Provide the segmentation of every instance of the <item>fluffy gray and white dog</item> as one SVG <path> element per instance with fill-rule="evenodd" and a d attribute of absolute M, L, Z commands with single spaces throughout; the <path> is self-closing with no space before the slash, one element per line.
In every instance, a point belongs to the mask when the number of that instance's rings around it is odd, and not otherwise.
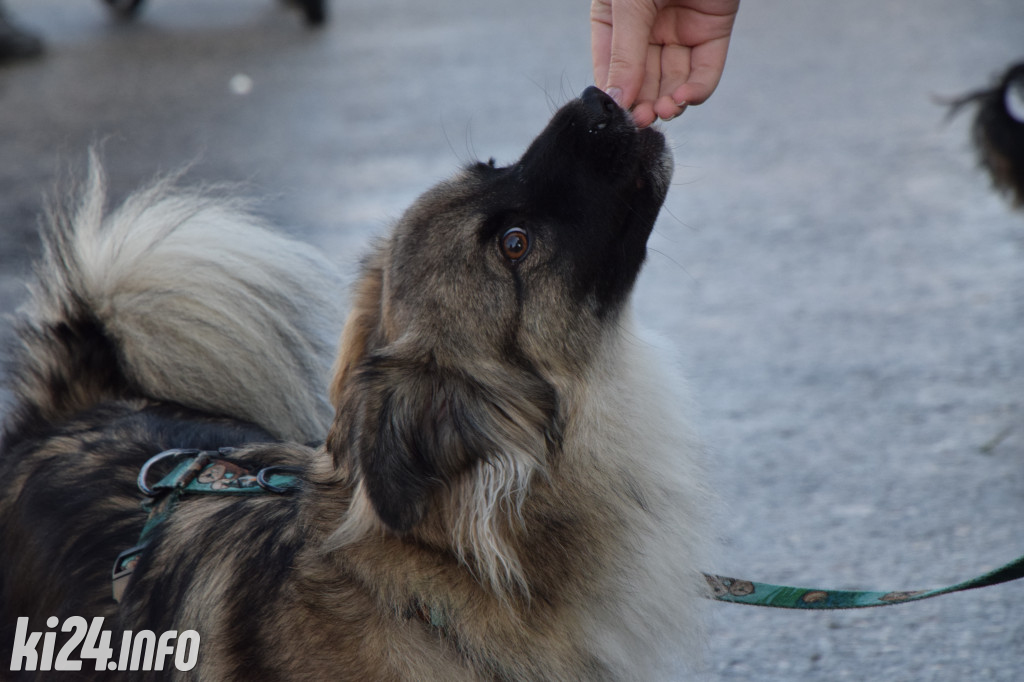
<path fill-rule="evenodd" d="M 592 87 L 563 108 L 515 164 L 475 163 L 425 193 L 365 256 L 336 354 L 330 339 L 337 324 L 338 278 L 316 251 L 270 231 L 237 205 L 159 184 L 104 215 L 104 180 L 96 163 L 77 206 L 51 215 L 37 278 L 16 323 L 17 345 L 7 368 L 16 404 L 5 420 L 0 465 L 0 660 L 6 664 L 19 616 L 41 632 L 48 617 L 104 617 L 116 646 L 122 631 L 195 631 L 202 637 L 197 666 L 188 671 L 118 672 L 118 679 L 285 680 L 651 680 L 698 649 L 708 497 L 687 403 L 669 358 L 633 324 L 629 298 L 672 175 L 672 163 L 660 132 L 639 129 L 608 97 Z M 153 532 L 119 604 L 111 598 L 110 568 L 115 556 L 135 543 L 146 520 L 135 481 L 142 463 L 165 448 L 224 448 L 241 465 L 298 467 L 300 486 L 284 496 L 187 496 Z"/>

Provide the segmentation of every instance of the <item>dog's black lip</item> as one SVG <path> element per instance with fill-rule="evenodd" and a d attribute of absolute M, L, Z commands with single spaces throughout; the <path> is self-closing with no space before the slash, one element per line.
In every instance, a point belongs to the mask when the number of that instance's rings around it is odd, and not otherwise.
<path fill-rule="evenodd" d="M 666 149 L 666 139 L 663 133 L 656 129 L 649 127 L 638 130 L 636 140 L 641 164 L 646 167 L 654 166 L 661 163 Z"/>
<path fill-rule="evenodd" d="M 637 135 L 638 144 L 645 155 L 660 155 L 664 150 L 666 142 L 664 134 L 660 130 L 650 127 L 638 130 Z"/>
<path fill-rule="evenodd" d="M 657 193 L 662 194 L 666 193 L 672 172 L 672 161 L 667 152 L 667 142 L 663 133 L 655 128 L 648 127 L 637 130 L 633 146 L 633 152 L 635 168 L 632 174 L 632 179 L 637 189 L 649 184 L 656 188 Z"/>
<path fill-rule="evenodd" d="M 615 153 L 604 158 L 595 169 L 606 177 L 613 187 L 625 188 L 631 186 L 639 187 L 644 184 L 650 183 L 658 187 L 667 186 L 668 176 L 671 172 L 671 160 L 666 158 L 667 142 L 665 137 L 659 130 L 652 128 L 637 128 L 627 114 L 626 122 L 618 123 L 618 130 L 608 130 L 608 135 L 613 135 L 618 139 L 610 139 L 605 142 L 612 149 L 618 149 Z"/>

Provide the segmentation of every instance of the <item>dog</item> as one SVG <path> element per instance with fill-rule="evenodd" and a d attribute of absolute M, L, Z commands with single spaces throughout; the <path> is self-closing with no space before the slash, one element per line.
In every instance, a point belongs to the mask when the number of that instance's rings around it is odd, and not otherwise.
<path fill-rule="evenodd" d="M 630 296 L 672 176 L 672 157 L 659 130 L 641 129 L 599 89 L 590 88 L 560 109 L 516 163 L 473 163 L 420 196 L 363 260 L 335 352 L 343 290 L 331 264 L 314 250 L 268 229 L 243 206 L 162 181 L 106 214 L 103 173 L 94 159 L 80 199 L 50 213 L 37 277 L 15 323 L 16 340 L 7 368 L 14 404 L 5 421 L 0 459 L 0 652 L 14 679 L 50 678 L 37 670 L 64 647 L 79 656 L 66 631 L 102 625 L 81 670 L 65 679 L 153 679 L 246 680 L 650 680 L 699 655 L 710 502 L 690 404 L 662 342 L 640 331 L 631 317 Z M 137 482 L 141 468 L 166 469 L 175 449 L 209 450 L 225 460 L 220 469 L 288 467 L 294 481 L 277 495 L 186 495 L 148 530 Z M 133 634 L 191 637 L 182 666 L 132 650 L 130 670 L 123 666 Z M 138 541 L 147 536 L 119 602 L 111 596 L 111 564 Z M 142 474 L 144 488 L 163 475 Z"/>
<path fill-rule="evenodd" d="M 966 105 L 977 105 L 972 125 L 972 140 L 980 163 L 991 179 L 995 188 L 1006 197 L 1015 209 L 1024 209 L 1024 62 L 1019 62 L 1008 67 L 992 86 L 957 97 L 950 102 L 950 116 L 954 115 Z"/>

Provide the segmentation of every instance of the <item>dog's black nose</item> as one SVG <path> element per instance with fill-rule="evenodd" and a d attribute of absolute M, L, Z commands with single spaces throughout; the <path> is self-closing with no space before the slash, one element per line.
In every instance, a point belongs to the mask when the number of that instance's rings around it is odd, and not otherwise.
<path fill-rule="evenodd" d="M 590 130 L 603 130 L 616 116 L 621 115 L 619 107 L 612 98 L 595 86 L 590 86 L 584 90 L 580 97 Z"/>

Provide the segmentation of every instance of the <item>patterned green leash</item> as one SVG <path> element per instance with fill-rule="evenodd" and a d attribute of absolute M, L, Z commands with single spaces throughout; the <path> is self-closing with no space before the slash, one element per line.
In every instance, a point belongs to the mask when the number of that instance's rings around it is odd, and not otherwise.
<path fill-rule="evenodd" d="M 712 589 L 714 599 L 726 602 L 776 608 L 814 610 L 869 608 L 923 600 L 946 594 L 985 587 L 1024 578 L 1024 555 L 1003 566 L 985 574 L 951 586 L 928 590 L 882 592 L 870 591 L 831 590 L 774 585 L 705 574 L 707 580 Z"/>

